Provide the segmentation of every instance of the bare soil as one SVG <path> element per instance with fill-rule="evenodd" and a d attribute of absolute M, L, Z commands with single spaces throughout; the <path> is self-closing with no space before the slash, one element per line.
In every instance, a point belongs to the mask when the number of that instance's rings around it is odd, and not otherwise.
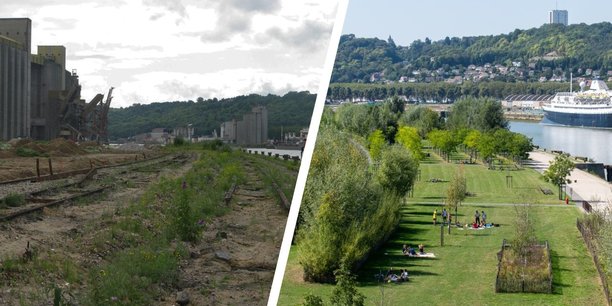
<path fill-rule="evenodd" d="M 274 273 L 287 218 L 287 211 L 281 207 L 276 197 L 271 196 L 256 169 L 248 164 L 244 166 L 247 172 L 247 183 L 237 189 L 230 203 L 232 211 L 208 224 L 202 240 L 192 248 L 192 258 L 182 264 L 181 278 L 178 289 L 189 293 L 192 305 L 266 305 Z M 158 305 L 174 305 L 175 295 L 164 298 Z"/>
<path fill-rule="evenodd" d="M 248 183 L 238 188 L 231 202 L 231 211 L 207 224 L 201 242 L 189 246 L 191 257 L 181 263 L 178 288 L 164 288 L 165 295 L 158 301 L 157 305 L 175 305 L 177 291 L 188 292 L 191 301 L 190 305 L 266 305 L 288 213 L 279 204 L 275 196 L 270 195 L 257 170 L 245 161 Z M 191 167 L 190 162 L 181 168 L 166 169 L 159 173 L 143 173 L 129 178 L 136 183 L 131 188 L 122 185 L 110 192 L 94 196 L 85 202 L 75 203 L 45 210 L 41 213 L 20 218 L 0 225 L 0 261 L 6 258 L 22 256 L 29 241 L 39 258 L 59 257 L 67 259 L 77 267 L 77 273 L 82 274 L 102 261 L 105 251 L 92 253 L 95 234 L 105 228 L 108 218 L 104 218 L 142 195 L 148 184 L 155 182 L 162 176 L 178 177 L 186 173 Z M 18 305 L 24 297 L 33 305 L 38 305 L 43 301 L 50 303 L 48 289 L 42 287 L 40 283 L 53 283 L 52 277 L 38 273 L 35 277 L 15 277 L 9 282 L 0 282 L 0 305 Z M 90 158 L 102 163 L 119 163 L 134 158 L 134 154 L 90 154 L 88 155 L 54 158 L 54 169 L 74 170 L 89 164 Z M 35 158 L 10 158 L 1 160 L 3 165 L 12 165 L 0 169 L 0 180 L 17 176 L 17 172 L 30 168 Z M 66 290 L 79 297 L 88 284 L 62 284 Z"/>
<path fill-rule="evenodd" d="M 50 157 L 54 174 L 59 173 L 90 168 L 90 161 L 95 166 L 113 165 L 143 158 L 143 154 L 133 153 L 94 153 L 92 154 L 76 155 L 68 156 Z M 0 159 L 0 181 L 7 181 L 16 179 L 36 176 L 36 163 L 37 157 L 6 157 Z M 38 157 L 40 165 L 39 167 L 41 175 L 49 175 L 48 157 Z"/>

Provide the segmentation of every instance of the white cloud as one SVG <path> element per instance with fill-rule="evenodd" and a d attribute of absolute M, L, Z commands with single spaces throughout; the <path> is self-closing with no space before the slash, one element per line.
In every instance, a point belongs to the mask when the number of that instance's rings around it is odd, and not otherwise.
<path fill-rule="evenodd" d="M 38 45 L 65 45 L 67 49 L 67 70 L 77 69 L 82 85 L 82 97 L 88 101 L 98 92 L 105 93 L 110 86 L 115 86 L 113 106 L 127 106 L 133 103 L 143 103 L 217 97 L 221 98 L 252 93 L 269 93 L 282 94 L 290 90 L 303 90 L 316 91 L 331 33 L 337 1 L 319 0 L 300 1 L 286 0 L 253 0 L 249 1 L 229 0 L 158 0 L 124 1 L 99 0 L 93 1 L 57 0 L 50 4 L 41 0 L 34 0 L 24 3 L 14 0 L 3 0 L 0 9 L 8 12 L 11 17 L 29 17 L 32 21 L 33 53 Z"/>

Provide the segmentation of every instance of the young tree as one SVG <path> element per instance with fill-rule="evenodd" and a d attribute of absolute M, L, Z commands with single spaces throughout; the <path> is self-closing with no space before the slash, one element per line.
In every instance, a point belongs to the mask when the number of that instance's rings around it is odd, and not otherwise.
<path fill-rule="evenodd" d="M 332 292 L 332 295 L 330 299 L 331 305 L 336 306 L 365 306 L 365 296 L 356 289 L 356 283 L 355 278 L 346 268 L 336 271 L 336 278 L 337 282 Z"/>
<path fill-rule="evenodd" d="M 467 193 L 467 182 L 464 173 L 463 167 L 459 167 L 455 173 L 453 178 L 447 190 L 446 204 L 450 210 L 448 211 L 454 210 L 455 221 L 456 219 L 458 207 L 465 198 Z"/>
<path fill-rule="evenodd" d="M 548 169 L 544 171 L 544 179 L 558 186 L 559 190 L 559 200 L 563 199 L 562 196 L 562 185 L 566 183 L 572 182 L 567 178 L 575 167 L 574 163 L 570 160 L 569 155 L 565 154 L 556 155 L 554 160 L 550 162 Z"/>

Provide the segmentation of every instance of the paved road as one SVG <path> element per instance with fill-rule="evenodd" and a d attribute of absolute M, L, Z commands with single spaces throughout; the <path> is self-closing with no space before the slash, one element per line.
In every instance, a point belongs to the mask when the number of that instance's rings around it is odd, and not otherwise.
<path fill-rule="evenodd" d="M 568 193 L 573 200 L 578 201 L 588 201 L 592 205 L 594 209 L 602 210 L 606 209 L 612 209 L 612 185 L 604 180 L 596 176 L 584 171 L 575 168 L 571 173 L 569 179 L 573 182 L 568 185 Z M 525 165 L 530 167 L 542 173 L 542 172 L 548 168 L 549 162 L 554 159 L 554 155 L 546 152 L 539 151 L 529 152 L 530 161 L 525 162 Z"/>

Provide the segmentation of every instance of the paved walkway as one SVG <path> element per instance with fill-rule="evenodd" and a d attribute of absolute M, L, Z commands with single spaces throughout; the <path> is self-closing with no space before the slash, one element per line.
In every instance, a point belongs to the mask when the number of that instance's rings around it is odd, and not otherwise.
<path fill-rule="evenodd" d="M 612 185 L 604 180 L 596 176 L 584 171 L 575 168 L 571 173 L 569 179 L 573 182 L 568 185 L 567 192 L 574 201 L 588 201 L 594 209 L 601 210 L 608 209 L 612 209 Z M 549 162 L 554 160 L 554 155 L 550 153 L 539 151 L 529 152 L 530 160 L 525 162 L 525 165 L 534 169 L 541 173 L 548 168 Z"/>

